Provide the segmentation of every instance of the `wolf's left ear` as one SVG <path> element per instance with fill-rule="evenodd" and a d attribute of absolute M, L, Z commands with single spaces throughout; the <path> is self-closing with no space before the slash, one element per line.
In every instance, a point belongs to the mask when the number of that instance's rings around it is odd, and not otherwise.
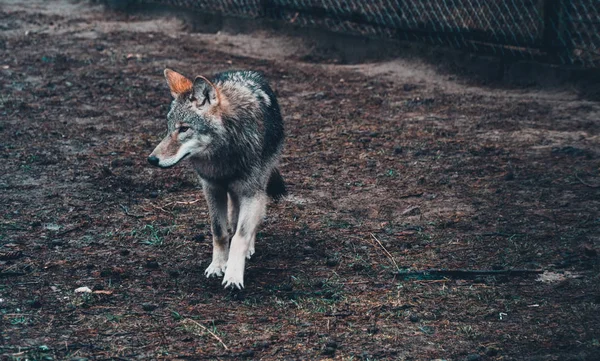
<path fill-rule="evenodd" d="M 164 72 L 165 77 L 169 86 L 171 93 L 174 98 L 181 94 L 191 90 L 193 85 L 191 81 L 184 76 L 172 70 L 167 68 Z"/>
<path fill-rule="evenodd" d="M 218 89 L 213 83 L 206 78 L 202 76 L 198 76 L 194 79 L 192 97 L 196 99 L 199 105 L 206 105 L 207 103 L 214 106 L 218 106 L 220 103 L 220 93 Z"/>

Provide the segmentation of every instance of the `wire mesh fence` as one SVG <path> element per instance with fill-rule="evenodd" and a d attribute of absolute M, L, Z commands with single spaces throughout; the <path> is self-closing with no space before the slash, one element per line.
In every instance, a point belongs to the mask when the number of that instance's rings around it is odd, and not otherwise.
<path fill-rule="evenodd" d="M 163 4 L 191 10 L 251 18 L 264 18 L 278 20 L 297 25 L 323 28 L 337 32 L 406 40 L 414 40 L 466 49 L 477 52 L 499 54 L 504 56 L 532 58 L 543 61 L 588 67 L 600 67 L 600 0 L 369 0 L 150 0 L 134 0 L 141 4 Z"/>

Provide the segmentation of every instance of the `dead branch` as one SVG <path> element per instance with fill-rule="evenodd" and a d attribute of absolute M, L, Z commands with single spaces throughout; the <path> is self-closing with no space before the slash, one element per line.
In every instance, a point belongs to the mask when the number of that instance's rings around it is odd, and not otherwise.
<path fill-rule="evenodd" d="M 439 279 L 447 277 L 449 278 L 466 279 L 471 279 L 480 276 L 501 276 L 499 275 L 520 277 L 535 274 L 540 274 L 544 272 L 543 270 L 516 269 L 504 270 L 479 270 L 457 269 L 428 269 L 430 270 L 414 271 L 405 272 L 401 271 L 395 274 L 401 279 L 406 280 L 419 277 L 426 279 Z"/>

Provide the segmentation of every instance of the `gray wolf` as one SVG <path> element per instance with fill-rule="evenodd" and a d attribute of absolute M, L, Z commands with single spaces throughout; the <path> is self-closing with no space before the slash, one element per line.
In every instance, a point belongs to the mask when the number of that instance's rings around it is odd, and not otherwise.
<path fill-rule="evenodd" d="M 273 91 L 260 73 L 252 71 L 235 71 L 219 73 L 211 80 L 198 75 L 193 82 L 184 76 L 167 68 L 164 73 L 173 98 L 167 118 L 168 134 L 147 158 L 150 164 L 163 168 L 169 168 L 187 158 L 200 177 L 210 214 L 213 243 L 212 262 L 204 272 L 207 277 L 224 275 L 222 283 L 227 287 L 243 288 L 245 263 L 255 252 L 255 239 L 258 227 L 265 215 L 268 196 L 277 199 L 285 195 L 286 191 L 284 181 L 276 168 L 283 148 L 284 134 L 283 122 L 278 103 Z M 234 232 L 230 241 L 228 227 Z"/>

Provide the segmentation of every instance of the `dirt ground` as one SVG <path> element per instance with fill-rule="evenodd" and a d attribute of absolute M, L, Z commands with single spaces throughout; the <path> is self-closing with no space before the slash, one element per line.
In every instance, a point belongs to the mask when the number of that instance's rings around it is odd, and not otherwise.
<path fill-rule="evenodd" d="M 477 86 L 452 75 L 440 74 L 418 60 L 400 59 L 351 65 L 306 61 L 310 48 L 301 40 L 263 31 L 241 35 L 190 33 L 179 19 L 107 12 L 86 2 L 0 1 L 0 213 L 0 360 L 258 359 L 263 360 L 600 360 L 600 104 L 579 99 L 570 89 L 503 89 Z M 287 140 L 281 170 L 291 192 L 287 199 L 271 204 L 257 240 L 257 253 L 247 265 L 244 291 L 223 290 L 220 279 L 205 279 L 203 272 L 210 262 L 211 239 L 207 209 L 195 174 L 185 163 L 167 171 L 148 166 L 146 158 L 165 133 L 170 96 L 161 72 L 168 66 L 191 76 L 229 69 L 252 69 L 264 72 L 276 90 L 286 124 Z M 431 269 L 485 271 L 423 273 Z M 75 293 L 79 287 L 87 287 L 93 292 Z"/>

